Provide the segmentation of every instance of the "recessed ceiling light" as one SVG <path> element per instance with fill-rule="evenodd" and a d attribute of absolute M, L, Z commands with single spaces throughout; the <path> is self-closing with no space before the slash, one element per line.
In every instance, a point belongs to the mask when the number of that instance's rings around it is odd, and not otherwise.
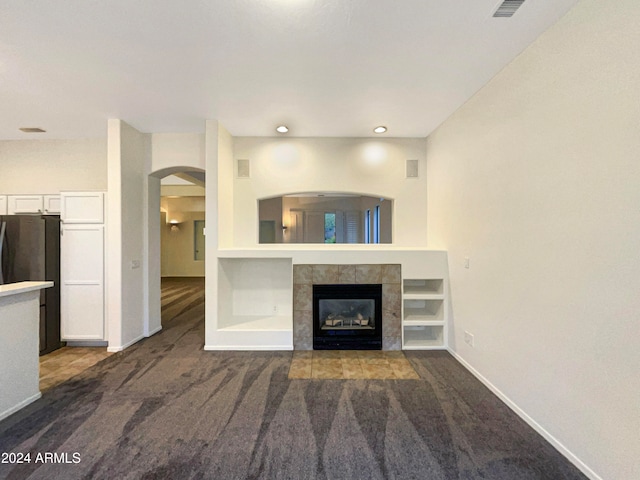
<path fill-rule="evenodd" d="M 276 130 L 278 133 L 286 133 L 290 130 L 289 129 L 288 127 L 284 125 L 281 125 L 277 127 Z"/>
<path fill-rule="evenodd" d="M 40 128 L 34 127 L 23 127 L 18 129 L 21 131 L 27 133 L 45 133 L 46 131 Z"/>
<path fill-rule="evenodd" d="M 378 134 L 384 133 L 387 131 L 387 127 L 383 126 L 377 126 L 379 127 L 375 127 L 373 131 Z"/>

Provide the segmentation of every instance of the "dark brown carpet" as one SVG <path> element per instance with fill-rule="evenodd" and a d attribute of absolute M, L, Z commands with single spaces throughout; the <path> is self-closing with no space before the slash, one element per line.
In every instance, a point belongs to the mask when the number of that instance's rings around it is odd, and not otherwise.
<path fill-rule="evenodd" d="M 203 352 L 204 313 L 202 281 L 163 281 L 163 332 L 107 359 L 85 373 L 47 392 L 42 399 L 0 423 L 0 452 L 31 452 L 31 464 L 0 464 L 0 478 L 17 479 L 329 479 L 461 479 L 550 480 L 586 478 L 455 361 L 447 352 L 407 352 L 407 356 L 422 378 L 418 380 L 289 380 L 287 376 L 292 352 Z M 80 454 L 78 463 L 36 463 L 37 453 L 54 452 L 72 462 L 74 453 Z"/>

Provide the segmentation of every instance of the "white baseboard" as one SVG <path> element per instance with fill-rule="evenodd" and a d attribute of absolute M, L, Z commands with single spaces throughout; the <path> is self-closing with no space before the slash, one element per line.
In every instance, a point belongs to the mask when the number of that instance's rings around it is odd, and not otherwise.
<path fill-rule="evenodd" d="M 271 345 L 267 346 L 261 345 L 253 345 L 249 346 L 245 345 L 226 345 L 222 346 L 214 345 L 205 345 L 204 348 L 205 351 L 292 351 L 294 346 L 288 345 Z"/>
<path fill-rule="evenodd" d="M 37 400 L 41 398 L 42 394 L 39 391 L 38 393 L 26 399 L 14 406 L 6 410 L 0 414 L 0 420 L 2 420 Z"/>
<path fill-rule="evenodd" d="M 147 338 L 143 335 L 141 335 L 121 346 L 111 346 L 107 347 L 107 351 L 109 352 L 113 352 L 113 353 L 122 351 L 132 345 L 145 338 Z"/>
<path fill-rule="evenodd" d="M 591 480 L 604 480 L 598 475 L 558 440 L 539 424 L 514 402 L 453 350 L 448 349 L 449 353 L 462 365 L 497 396 L 497 397 L 546 440 Z"/>
<path fill-rule="evenodd" d="M 162 326 L 158 326 L 158 327 L 151 331 L 147 334 L 144 336 L 149 337 L 150 337 L 154 335 L 162 330 Z"/>

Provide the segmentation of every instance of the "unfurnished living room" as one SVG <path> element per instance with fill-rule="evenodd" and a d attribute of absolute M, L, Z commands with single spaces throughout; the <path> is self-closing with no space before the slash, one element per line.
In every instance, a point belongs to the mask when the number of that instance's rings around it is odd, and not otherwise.
<path fill-rule="evenodd" d="M 184 0 L 26 2 L 7 0 L 0 7 L 0 478 L 13 479 L 559 479 L 628 480 L 640 478 L 640 84 L 640 3 L 636 0 L 402 0 Z"/>

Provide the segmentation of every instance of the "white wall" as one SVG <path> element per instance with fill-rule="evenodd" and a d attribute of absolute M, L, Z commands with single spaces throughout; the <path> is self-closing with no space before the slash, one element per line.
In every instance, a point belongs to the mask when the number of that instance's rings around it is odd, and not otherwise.
<path fill-rule="evenodd" d="M 76 191 L 107 190 L 107 142 L 105 137 L 98 139 L 54 140 L 12 140 L 0 141 L 0 194 L 56 194 L 63 190 Z"/>
<path fill-rule="evenodd" d="M 161 250 L 160 233 L 162 225 L 158 213 L 160 209 L 161 182 L 159 178 L 149 175 L 146 189 L 148 202 L 145 211 L 146 235 L 145 239 L 146 253 L 143 263 L 144 267 L 145 285 L 144 316 L 145 322 L 144 335 L 149 336 L 161 330 Z"/>
<path fill-rule="evenodd" d="M 160 200 L 160 210 L 167 213 L 167 223 L 172 220 L 176 220 L 178 223 L 184 221 L 183 214 L 185 212 L 205 212 L 205 196 L 191 197 L 184 197 L 174 198 L 162 196 Z"/>
<path fill-rule="evenodd" d="M 109 146 L 108 157 L 109 166 L 108 225 L 108 336 L 110 351 L 118 351 L 144 337 L 145 287 L 146 278 L 144 274 L 143 261 L 148 255 L 148 235 L 144 212 L 147 207 L 148 195 L 148 183 L 147 172 L 151 165 L 151 147 L 150 136 L 139 132 L 121 120 L 109 120 L 108 127 Z M 138 267 L 133 267 L 132 262 L 138 262 Z"/>
<path fill-rule="evenodd" d="M 227 171 L 221 179 L 221 183 L 233 185 L 233 191 L 224 196 L 225 202 L 232 201 L 234 222 L 233 237 L 233 247 L 253 247 L 257 245 L 258 212 L 257 199 L 290 193 L 321 191 L 351 192 L 392 198 L 394 202 L 394 246 L 426 246 L 427 229 L 426 225 L 427 203 L 425 166 L 426 140 L 395 138 L 384 139 L 235 137 L 233 141 L 233 160 L 248 159 L 251 163 L 251 179 L 237 179 L 232 169 Z M 405 179 L 405 163 L 407 159 L 418 159 L 420 166 L 420 178 Z"/>
<path fill-rule="evenodd" d="M 220 248 L 228 248 L 233 246 L 234 238 L 234 225 L 239 221 L 243 220 L 237 216 L 240 213 L 234 210 L 233 198 L 235 186 L 233 181 L 234 173 L 233 155 L 234 149 L 233 137 L 229 133 L 222 125 L 218 124 L 218 129 L 217 156 L 218 160 L 217 167 L 217 183 L 218 209 L 213 212 L 217 215 L 218 231 L 218 239 Z M 257 216 L 254 226 L 254 237 L 257 243 L 257 229 L 258 227 Z M 257 214 L 257 201 L 256 203 L 256 216 Z M 208 181 L 206 186 L 209 187 Z"/>
<path fill-rule="evenodd" d="M 640 105 L 640 3 L 635 0 L 616 1 L 583 0 L 431 135 L 428 142 L 429 247 L 448 249 L 454 322 L 453 351 L 548 433 L 557 446 L 593 478 L 618 479 L 640 478 L 640 374 L 640 254 Z M 465 330 L 475 334 L 475 349 L 463 343 Z M 470 257 L 470 269 L 462 268 L 466 256 Z"/>
<path fill-rule="evenodd" d="M 205 345 L 210 345 L 215 343 L 217 324 L 218 298 L 218 257 L 213 253 L 218 251 L 219 214 L 218 209 L 219 204 L 218 191 L 218 182 L 219 178 L 218 169 L 219 145 L 219 132 L 222 128 L 217 121 L 207 120 L 205 125 L 206 137 L 205 145 L 207 182 L 206 187 L 206 208 L 205 219 L 207 227 L 205 238 L 206 250 L 208 254 L 205 259 Z"/>
<path fill-rule="evenodd" d="M 166 222 L 166 213 L 162 213 L 162 220 L 160 224 L 161 236 L 161 253 L 162 263 L 161 272 L 162 276 L 175 277 L 203 277 L 205 274 L 205 260 L 194 260 L 194 221 L 199 220 L 205 220 L 205 213 L 203 208 L 199 211 L 178 211 L 181 223 L 172 230 L 172 226 Z"/>
<path fill-rule="evenodd" d="M 186 133 L 153 133 L 151 137 L 152 159 L 151 172 L 156 172 L 163 169 L 179 166 L 193 167 L 199 169 L 205 169 L 205 143 L 204 134 Z"/>

